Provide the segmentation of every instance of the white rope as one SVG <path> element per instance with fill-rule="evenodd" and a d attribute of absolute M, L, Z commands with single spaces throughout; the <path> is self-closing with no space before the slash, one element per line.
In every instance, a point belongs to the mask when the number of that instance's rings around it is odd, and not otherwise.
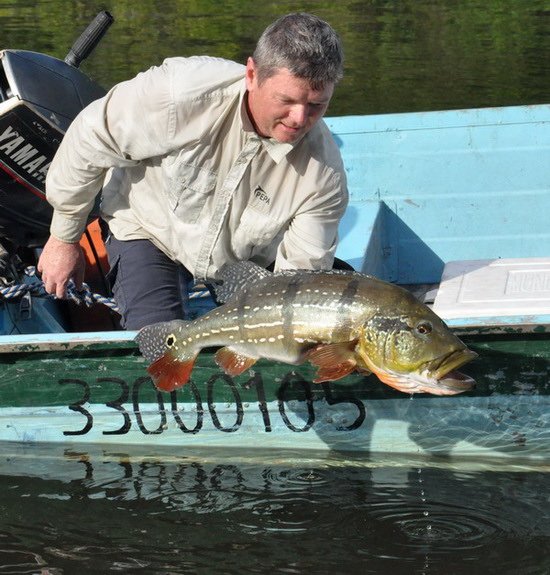
<path fill-rule="evenodd" d="M 72 279 L 67 288 L 67 298 L 79 305 L 84 303 L 88 308 L 97 303 L 103 304 L 118 313 L 119 309 L 114 299 L 103 296 L 92 292 L 88 284 L 82 283 L 82 289 L 77 290 Z M 39 297 L 49 297 L 56 298 L 46 292 L 42 281 L 38 280 L 32 283 L 26 283 L 0 287 L 0 297 L 7 299 L 15 299 L 21 297 L 27 293 Z M 198 291 L 191 291 L 188 296 L 191 299 L 206 297 L 210 296 L 209 290 L 200 290 Z M 33 266 L 25 268 L 25 274 L 30 277 L 36 277 L 36 270 Z"/>

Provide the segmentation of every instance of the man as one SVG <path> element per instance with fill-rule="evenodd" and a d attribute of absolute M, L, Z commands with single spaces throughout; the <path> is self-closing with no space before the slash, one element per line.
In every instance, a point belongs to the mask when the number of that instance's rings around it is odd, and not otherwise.
<path fill-rule="evenodd" d="M 338 223 L 347 205 L 346 181 L 340 154 L 322 118 L 342 73 L 343 59 L 339 38 L 329 25 L 313 15 L 298 13 L 282 17 L 265 30 L 246 66 L 210 57 L 170 58 L 133 79 L 115 86 L 105 97 L 89 105 L 71 124 L 49 170 L 46 186 L 48 200 L 54 208 L 50 236 L 37 265 L 48 292 L 64 298 L 67 284 L 71 277 L 79 288 L 84 274 L 84 259 L 78 243 L 97 194 L 102 190 L 101 215 L 110 228 L 106 243 L 110 264 L 110 279 L 125 329 L 138 329 L 150 323 L 183 318 L 178 278 L 212 281 L 223 264 L 249 259 L 265 267 L 275 262 L 275 269 L 327 269 L 333 265 Z"/>

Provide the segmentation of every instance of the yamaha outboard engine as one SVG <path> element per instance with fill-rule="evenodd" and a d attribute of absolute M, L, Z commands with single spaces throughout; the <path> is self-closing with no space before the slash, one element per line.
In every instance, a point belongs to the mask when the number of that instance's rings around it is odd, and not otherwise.
<path fill-rule="evenodd" d="M 101 12 L 77 40 L 64 61 L 42 54 L 28 51 L 6 49 L 0 52 L 0 244 L 34 248 L 42 246 L 48 238 L 52 209 L 45 199 L 45 179 L 48 168 L 69 124 L 86 105 L 105 94 L 105 90 L 78 70 L 78 65 L 90 54 L 114 20 L 108 12 Z"/>

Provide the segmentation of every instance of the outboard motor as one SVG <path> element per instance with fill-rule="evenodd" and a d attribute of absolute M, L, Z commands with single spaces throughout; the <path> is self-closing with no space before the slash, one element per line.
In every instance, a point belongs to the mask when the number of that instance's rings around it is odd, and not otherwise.
<path fill-rule="evenodd" d="M 43 246 L 48 237 L 52 210 L 45 197 L 45 180 L 48 168 L 68 126 L 80 111 L 91 102 L 105 94 L 105 90 L 78 70 L 78 66 L 93 50 L 113 22 L 112 16 L 106 11 L 100 13 L 77 40 L 64 61 L 36 52 L 7 49 L 0 51 L 0 244 L 31 248 Z"/>

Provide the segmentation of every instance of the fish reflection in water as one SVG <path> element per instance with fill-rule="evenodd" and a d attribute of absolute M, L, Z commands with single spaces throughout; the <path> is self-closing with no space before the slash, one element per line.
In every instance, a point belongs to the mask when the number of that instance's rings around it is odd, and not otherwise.
<path fill-rule="evenodd" d="M 364 457 L 355 459 L 293 453 L 232 457 L 222 453 L 207 460 L 196 457 L 139 457 L 121 453 L 67 451 L 63 454 L 44 458 L 15 454 L 1 457 L 1 490 L 4 528 L 0 529 L 0 564 L 3 574 L 11 564 L 48 573 L 141 570 L 148 573 L 263 573 L 274 570 L 293 573 L 384 573 L 455 573 L 490 572 L 498 560 L 500 573 L 543 573 L 550 568 L 550 561 L 544 552 L 550 541 L 550 474 L 540 470 L 458 469 L 443 465 L 439 467 L 366 461 Z"/>

